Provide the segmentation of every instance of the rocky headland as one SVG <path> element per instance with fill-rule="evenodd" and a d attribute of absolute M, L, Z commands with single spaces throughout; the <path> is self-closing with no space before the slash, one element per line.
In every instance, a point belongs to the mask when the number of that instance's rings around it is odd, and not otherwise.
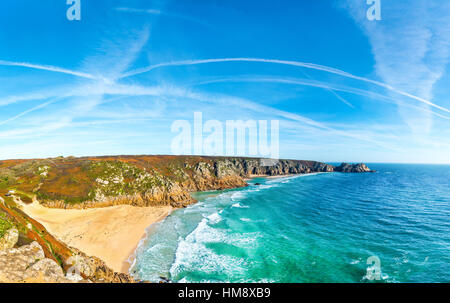
<path fill-rule="evenodd" d="M 104 156 L 106 157 L 63 158 L 0 161 L 0 281 L 9 282 L 135 282 L 130 276 L 113 270 L 97 257 L 91 257 L 70 245 L 82 243 L 83 239 L 73 240 L 63 229 L 49 223 L 58 221 L 54 218 L 66 215 L 54 212 L 51 217 L 41 209 L 55 209 L 78 211 L 84 211 L 112 206 L 143 207 L 160 207 L 175 208 L 184 207 L 195 202 L 190 193 L 199 191 L 220 190 L 248 186 L 246 180 L 254 176 L 281 176 L 285 175 L 332 172 L 355 173 L 372 172 L 365 164 L 342 164 L 336 167 L 328 164 L 314 161 L 292 160 L 276 160 L 234 157 L 173 156 Z M 104 218 L 106 213 L 100 213 L 90 217 L 88 213 L 66 214 L 74 220 L 63 221 L 67 224 L 84 225 L 79 221 L 85 218 L 90 222 Z M 134 210 L 128 210 L 123 222 L 113 222 L 119 234 L 121 224 L 133 224 L 133 214 L 142 214 Z M 103 228 L 96 224 L 95 229 L 107 235 L 116 230 Z M 123 208 L 119 208 L 109 215 L 112 219 L 104 224 L 110 224 L 119 211 L 123 214 Z M 142 219 L 141 225 L 154 219 L 151 212 L 147 217 Z M 51 227 L 56 232 L 57 238 L 47 230 Z"/>
<path fill-rule="evenodd" d="M 251 158 L 229 157 L 165 156 L 114 156 L 116 157 L 76 158 L 59 158 L 35 160 L 0 161 L 0 190 L 14 190 L 16 198 L 28 204 L 36 198 L 43 206 L 59 208 L 79 208 L 100 207 L 124 204 L 139 206 L 169 205 L 173 207 L 183 207 L 195 202 L 189 193 L 199 191 L 220 190 L 247 186 L 245 179 L 254 175 L 279 176 L 291 174 L 303 174 L 321 172 L 366 172 L 370 171 L 365 164 L 343 164 L 337 167 L 316 161 L 290 160 L 275 160 Z"/>

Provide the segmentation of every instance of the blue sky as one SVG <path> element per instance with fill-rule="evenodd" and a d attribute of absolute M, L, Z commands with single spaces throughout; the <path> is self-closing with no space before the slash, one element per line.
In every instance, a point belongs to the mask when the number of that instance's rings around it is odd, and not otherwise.
<path fill-rule="evenodd" d="M 217 1 L 209 0 L 157 1 L 81 0 L 81 21 L 68 21 L 66 0 L 3 0 L 0 4 L 0 159 L 119 154 L 171 154 L 171 142 L 176 134 L 171 132 L 171 124 L 178 119 L 192 120 L 195 112 L 202 111 L 204 120 L 280 120 L 280 157 L 326 161 L 430 163 L 450 163 L 450 68 L 450 3 L 423 0 L 401 1 L 381 0 L 382 21 L 369 21 L 366 17 L 367 5 L 365 0 L 319 1 Z"/>

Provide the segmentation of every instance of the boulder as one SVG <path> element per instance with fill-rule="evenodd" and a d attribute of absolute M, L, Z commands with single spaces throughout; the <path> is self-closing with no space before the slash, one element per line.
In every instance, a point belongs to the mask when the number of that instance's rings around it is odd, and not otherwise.
<path fill-rule="evenodd" d="M 41 246 L 36 242 L 31 243 L 31 244 L 23 246 L 19 248 L 12 248 L 0 251 L 0 277 L 8 281 L 13 282 L 17 282 L 23 280 L 25 277 L 25 272 L 30 266 L 39 261 L 45 258 L 44 252 Z"/>
<path fill-rule="evenodd" d="M 61 266 L 53 260 L 46 257 L 42 248 L 37 242 L 32 242 L 31 244 L 22 246 L 18 248 L 12 248 L 0 251 L 0 282 L 12 282 L 53 283 L 90 282 L 79 277 L 66 277 Z"/>
<path fill-rule="evenodd" d="M 43 258 L 45 259 L 40 260 L 29 267 L 24 273 L 24 279 L 37 278 L 42 278 L 46 282 L 65 282 L 65 278 L 64 273 L 61 267 L 53 260 L 48 258 Z"/>
<path fill-rule="evenodd" d="M 12 248 L 15 246 L 19 238 L 19 233 L 17 229 L 16 228 L 12 228 L 8 230 L 2 238 L 0 238 L 0 251 Z"/>

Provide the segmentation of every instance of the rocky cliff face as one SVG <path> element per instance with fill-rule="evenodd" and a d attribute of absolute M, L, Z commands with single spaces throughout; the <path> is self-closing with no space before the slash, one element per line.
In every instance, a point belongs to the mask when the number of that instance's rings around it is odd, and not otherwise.
<path fill-rule="evenodd" d="M 183 207 L 195 202 L 191 197 L 190 192 L 212 190 L 220 190 L 247 186 L 245 179 L 253 175 L 264 175 L 271 176 L 291 174 L 303 174 L 319 172 L 364 172 L 371 171 L 363 164 L 343 164 L 337 167 L 316 161 L 259 159 L 255 158 L 226 157 L 174 156 L 115 156 L 113 157 L 83 158 L 62 158 L 38 160 L 29 160 L 16 163 L 9 161 L 0 162 L 0 195 L 2 187 L 8 190 L 15 190 L 14 199 L 20 199 L 24 202 L 36 199 L 47 207 L 66 208 L 78 208 L 101 207 L 123 204 L 138 206 L 169 205 L 176 207 Z"/>
<path fill-rule="evenodd" d="M 4 199 L 0 199 L 0 282 L 98 282 L 102 283 L 134 282 L 133 278 L 126 274 L 114 272 L 100 259 L 86 255 L 77 249 L 68 246 L 54 237 L 38 222 L 29 217 L 14 205 L 5 203 Z"/>
<path fill-rule="evenodd" d="M 35 241 L 30 244 L 19 246 L 15 244 L 11 247 L 0 249 L 0 282 L 10 282 L 63 283 L 129 283 L 134 281 L 129 275 L 115 272 L 106 266 L 104 262 L 97 258 L 88 256 L 74 248 L 70 248 L 73 254 L 70 258 L 61 261 L 67 266 L 62 266 L 52 259 L 46 257 L 42 245 Z M 18 234 L 18 230 L 12 229 L 13 233 Z"/>
<path fill-rule="evenodd" d="M 95 189 L 91 190 L 92 199 L 80 203 L 70 204 L 60 200 L 38 199 L 49 207 L 64 207 L 79 208 L 98 207 L 123 204 L 128 204 L 136 206 L 169 205 L 176 207 L 183 207 L 195 202 L 189 192 L 230 189 L 247 186 L 245 179 L 255 175 L 264 175 L 271 176 L 291 174 L 301 174 L 317 172 L 334 172 L 334 167 L 324 163 L 309 161 L 285 160 L 274 161 L 265 159 L 237 158 L 222 158 L 196 157 L 194 161 L 187 161 L 174 165 L 170 163 L 166 164 L 170 170 L 170 175 L 161 174 L 161 169 L 146 168 L 136 174 L 136 169 L 129 164 L 125 165 L 112 162 L 102 163 L 94 165 L 107 167 L 104 171 L 100 171 L 101 177 L 97 177 L 95 181 Z M 112 166 L 120 166 L 120 169 L 111 169 Z M 134 177 L 129 177 L 131 170 Z"/>
<path fill-rule="evenodd" d="M 0 250 L 0 282 L 42 282 L 55 283 L 62 282 L 69 283 L 83 280 L 82 276 L 73 276 L 74 278 L 70 279 L 65 276 L 62 268 L 53 260 L 45 257 L 42 247 L 36 242 L 32 242 L 31 244 L 22 246 L 18 248 L 9 248 Z"/>

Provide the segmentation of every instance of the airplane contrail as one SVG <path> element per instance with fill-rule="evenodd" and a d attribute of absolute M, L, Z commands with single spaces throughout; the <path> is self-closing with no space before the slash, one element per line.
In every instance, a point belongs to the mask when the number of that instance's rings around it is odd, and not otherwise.
<path fill-rule="evenodd" d="M 252 58 L 218 58 L 216 59 L 186 60 L 169 62 L 152 65 L 144 68 L 136 69 L 122 75 L 119 79 L 125 78 L 148 72 L 155 69 L 170 66 L 196 65 L 203 64 L 225 62 L 257 62 L 270 63 L 294 66 L 307 68 L 326 72 L 357 80 L 376 85 L 384 88 L 396 93 L 426 104 L 446 112 L 450 112 L 450 110 L 439 105 L 435 104 L 428 100 L 397 89 L 385 83 L 352 74 L 341 70 L 326 66 L 317 64 L 294 61 L 290 61 L 274 59 Z"/>
<path fill-rule="evenodd" d="M 0 60 L 0 65 L 5 66 L 13 66 L 24 67 L 34 69 L 49 71 L 67 74 L 89 79 L 98 79 L 98 78 L 90 74 L 82 72 L 75 71 L 58 67 L 54 66 L 44 65 L 39 65 L 30 63 L 22 62 L 15 62 Z"/>
<path fill-rule="evenodd" d="M 32 108 L 22 112 L 6 120 L 2 121 L 0 121 L 0 125 L 3 125 L 10 122 L 15 120 L 29 113 L 45 107 L 62 99 L 63 98 L 59 97 L 38 105 Z"/>
<path fill-rule="evenodd" d="M 450 117 L 435 112 L 412 104 L 402 102 L 402 101 L 373 92 L 351 87 L 331 86 L 327 83 L 316 81 L 307 81 L 300 79 L 268 78 L 265 77 L 261 78 L 226 78 L 214 79 L 193 84 L 195 85 L 202 85 L 211 83 L 228 82 L 264 82 L 281 83 L 298 85 L 314 87 L 321 88 L 328 90 L 333 93 L 337 91 L 358 95 L 378 100 L 387 100 L 385 102 L 393 103 L 395 104 L 400 103 L 404 106 L 412 108 L 428 113 L 432 114 L 447 120 L 450 120 Z M 338 98 L 340 97 L 337 93 L 335 96 Z"/>

